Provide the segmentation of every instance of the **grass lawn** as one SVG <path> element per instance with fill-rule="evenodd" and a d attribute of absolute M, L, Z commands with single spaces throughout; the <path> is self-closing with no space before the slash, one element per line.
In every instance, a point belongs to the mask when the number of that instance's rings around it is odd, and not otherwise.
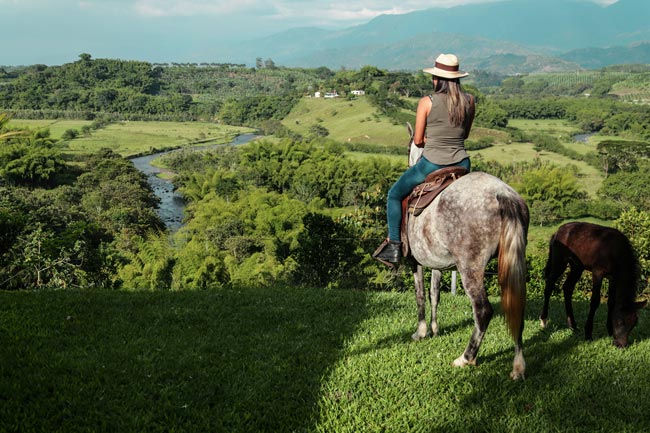
<path fill-rule="evenodd" d="M 491 299 L 497 313 L 486 334 L 476 367 L 453 369 L 450 364 L 465 349 L 473 324 L 467 297 L 442 293 L 439 319 L 442 335 L 416 343 L 409 338 L 416 325 L 414 294 L 402 293 L 302 289 L 292 287 L 187 292 L 65 291 L 0 293 L 0 431 L 77 432 L 87 431 L 212 432 L 632 432 L 650 431 L 648 383 L 650 379 L 650 309 L 643 310 L 627 350 L 614 349 L 604 327 L 606 306 L 599 307 L 592 344 L 566 330 L 561 300 L 552 299 L 550 327 L 542 331 L 538 325 L 539 300 L 529 301 L 524 336 L 527 378 L 515 383 L 508 378 L 513 358 L 512 344 L 500 315 L 499 298 Z M 578 323 L 583 326 L 588 306 L 583 300 L 574 303 Z"/>

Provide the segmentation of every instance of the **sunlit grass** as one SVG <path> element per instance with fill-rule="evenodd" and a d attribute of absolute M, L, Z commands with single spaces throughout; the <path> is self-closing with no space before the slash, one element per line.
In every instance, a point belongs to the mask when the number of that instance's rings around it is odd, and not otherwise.
<path fill-rule="evenodd" d="M 415 343 L 410 340 L 416 324 L 414 294 L 406 293 L 324 290 L 287 287 L 190 292 L 60 291 L 43 292 L 0 292 L 0 431 L 96 431 L 361 432 L 461 432 L 474 431 L 637 432 L 650 430 L 650 422 L 645 412 L 650 405 L 646 385 L 650 379 L 650 317 L 646 308 L 632 334 L 633 345 L 624 351 L 613 347 L 605 329 L 605 305 L 597 312 L 593 344 L 566 329 L 561 299 L 552 300 L 549 329 L 540 330 L 537 319 L 541 303 L 535 299 L 529 300 L 524 333 L 527 379 L 515 382 L 507 378 L 512 366 L 513 346 L 502 319 L 498 297 L 491 300 L 496 312 L 481 348 L 477 367 L 454 369 L 450 364 L 465 348 L 474 324 L 468 297 L 443 292 L 439 312 L 440 336 Z M 579 325 L 583 326 L 588 304 L 577 299 L 574 305 Z"/>

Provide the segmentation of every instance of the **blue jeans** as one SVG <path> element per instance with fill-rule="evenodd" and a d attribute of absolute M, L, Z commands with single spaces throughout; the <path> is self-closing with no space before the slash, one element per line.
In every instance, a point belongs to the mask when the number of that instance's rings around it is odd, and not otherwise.
<path fill-rule="evenodd" d="M 471 169 L 471 163 L 469 158 L 466 158 L 457 163 L 448 165 L 439 165 L 431 162 L 422 156 L 417 163 L 404 172 L 391 188 L 388 193 L 387 202 L 388 238 L 392 241 L 401 241 L 401 235 L 400 230 L 402 215 L 402 211 L 401 202 L 412 190 L 416 186 L 424 182 L 427 175 L 434 171 L 445 167 L 454 166 L 462 166 L 469 170 Z"/>

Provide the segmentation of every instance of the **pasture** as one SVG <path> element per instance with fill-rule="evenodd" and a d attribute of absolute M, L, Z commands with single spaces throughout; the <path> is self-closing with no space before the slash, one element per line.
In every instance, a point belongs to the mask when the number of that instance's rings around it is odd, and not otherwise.
<path fill-rule="evenodd" d="M 356 100 L 313 98 L 303 98 L 282 122 L 288 128 L 308 137 L 310 128 L 314 125 L 321 125 L 329 131 L 329 138 L 345 143 L 365 143 L 381 146 L 404 145 L 404 164 L 406 161 L 408 136 L 404 125 L 394 123 L 384 116 L 376 116 L 376 109 L 363 97 Z M 489 148 L 469 152 L 471 156 L 499 162 L 505 164 L 521 161 L 531 161 L 537 158 L 562 166 L 571 164 L 578 168 L 580 184 L 590 196 L 594 197 L 603 180 L 603 175 L 599 170 L 585 163 L 551 152 L 537 152 L 531 143 L 514 143 L 506 132 L 486 128 L 474 127 L 470 135 L 469 140 L 478 140 L 484 137 L 493 137 L 495 145 Z M 598 139 L 594 136 L 586 143 L 575 142 L 572 137 L 581 132 L 578 128 L 565 121 L 551 119 L 537 120 L 511 119 L 508 125 L 526 132 L 538 132 L 551 135 L 559 139 L 563 145 L 580 153 L 595 151 Z M 380 155 L 398 161 L 402 160 L 392 155 Z M 355 152 L 354 157 L 363 158 L 365 154 Z"/>
<path fill-rule="evenodd" d="M 321 125 L 329 131 L 329 138 L 345 143 L 366 143 L 380 145 L 389 145 L 406 144 L 408 136 L 404 125 L 395 125 L 388 117 L 376 115 L 376 107 L 371 106 L 365 97 L 349 101 L 342 98 L 335 98 L 331 99 L 306 97 L 301 99 L 288 115 L 281 122 L 288 128 L 305 136 L 309 135 L 310 128 L 314 125 Z"/>
<path fill-rule="evenodd" d="M 81 137 L 67 142 L 67 147 L 71 153 L 87 153 L 100 148 L 106 147 L 126 157 L 161 150 L 209 143 L 213 144 L 228 143 L 238 135 L 253 130 L 249 128 L 226 126 L 205 122 L 161 122 L 129 121 L 114 123 L 94 132 L 88 137 Z"/>
<path fill-rule="evenodd" d="M 80 153 L 91 153 L 103 148 L 108 148 L 125 157 L 129 157 L 153 152 L 155 150 L 162 150 L 202 144 L 219 144 L 231 142 L 238 134 L 254 132 L 252 128 L 230 126 L 207 122 L 174 122 L 152 121 L 124 121 L 110 124 L 103 128 L 91 131 L 90 135 L 81 135 L 75 139 L 63 141 L 64 152 L 73 154 Z M 30 120 L 14 119 L 9 122 L 11 127 L 28 127 L 32 129 L 39 129 L 48 128 L 52 137 L 59 139 L 65 130 L 70 129 L 80 130 L 83 125 L 91 125 L 91 121 L 41 120 Z"/>
<path fill-rule="evenodd" d="M 11 119 L 8 125 L 13 128 L 36 130 L 41 130 L 48 129 L 52 138 L 56 139 L 60 139 L 65 131 L 69 129 L 81 130 L 82 127 L 91 125 L 93 121 L 81 120 L 53 119 L 44 119 L 40 120 L 28 119 Z"/>
<path fill-rule="evenodd" d="M 410 336 L 416 325 L 414 293 L 321 290 L 285 287 L 277 288 L 246 288 L 192 292 L 72 291 L 0 292 L 0 431 L 285 432 L 650 432 L 648 383 L 650 379 L 650 309 L 642 310 L 628 350 L 615 349 L 605 331 L 605 305 L 597 311 L 593 343 L 566 329 L 561 299 L 552 298 L 549 328 L 541 329 L 537 319 L 542 303 L 536 298 L 528 302 L 524 336 L 527 379 L 515 382 L 508 379 L 514 349 L 501 315 L 498 297 L 491 299 L 496 311 L 480 351 L 478 367 L 452 368 L 450 364 L 464 349 L 473 325 L 468 297 L 443 292 L 439 312 L 441 336 L 414 343 Z M 589 304 L 581 299 L 574 304 L 579 326 L 583 326 Z"/>

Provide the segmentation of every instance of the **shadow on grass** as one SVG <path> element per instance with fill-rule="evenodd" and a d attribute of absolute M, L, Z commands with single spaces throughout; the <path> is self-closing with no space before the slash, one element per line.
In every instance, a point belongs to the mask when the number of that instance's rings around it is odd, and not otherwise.
<path fill-rule="evenodd" d="M 171 293 L 83 292 L 0 293 L 0 431 L 201 431 L 256 432 L 307 431 L 315 425 L 322 380 L 338 359 L 343 346 L 367 315 L 367 293 L 280 288 L 276 289 L 250 289 Z"/>

